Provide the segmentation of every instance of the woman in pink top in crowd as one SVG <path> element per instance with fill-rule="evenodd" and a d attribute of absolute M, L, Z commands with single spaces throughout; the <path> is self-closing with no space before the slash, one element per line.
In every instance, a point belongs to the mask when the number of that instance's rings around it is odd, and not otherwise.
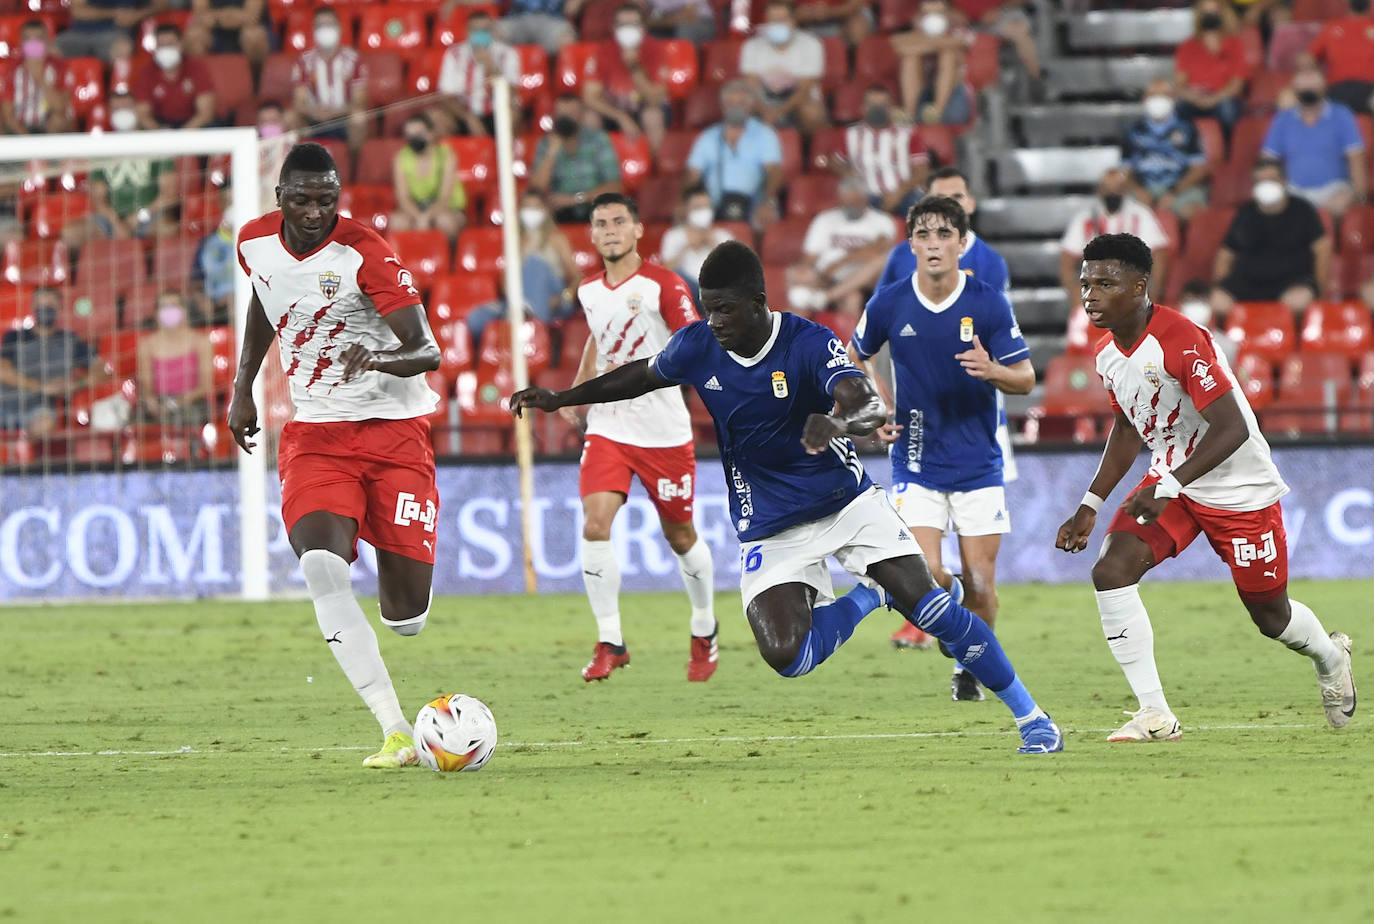
<path fill-rule="evenodd" d="M 209 421 L 209 401 L 213 380 L 213 356 L 211 343 L 206 333 L 188 326 L 184 300 L 180 292 L 168 291 L 159 295 L 156 329 L 140 338 L 138 345 L 137 370 L 138 389 L 146 420 L 171 425 L 202 425 Z"/>

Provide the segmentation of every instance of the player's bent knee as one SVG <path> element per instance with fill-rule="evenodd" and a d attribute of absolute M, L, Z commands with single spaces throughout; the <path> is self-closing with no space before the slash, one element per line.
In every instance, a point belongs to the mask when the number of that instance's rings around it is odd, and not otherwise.
<path fill-rule="evenodd" d="M 790 678 L 800 676 L 802 672 L 788 671 L 794 666 L 801 651 L 802 640 L 789 643 L 760 643 L 759 648 L 761 656 L 770 667 L 781 676 Z"/>
<path fill-rule="evenodd" d="M 1129 586 L 1139 582 L 1139 577 L 1128 563 L 1112 557 L 1105 557 L 1098 560 L 1093 566 L 1091 574 L 1095 589 L 1099 591 L 1111 590 Z"/>

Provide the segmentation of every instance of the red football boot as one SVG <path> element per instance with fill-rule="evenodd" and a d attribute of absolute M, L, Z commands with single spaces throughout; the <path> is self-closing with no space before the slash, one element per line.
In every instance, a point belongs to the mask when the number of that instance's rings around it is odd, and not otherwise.
<path fill-rule="evenodd" d="M 687 671 L 687 679 L 692 682 L 700 682 L 708 680 L 716 671 L 718 660 L 717 630 L 708 637 L 692 637 L 690 645 L 690 658 Z"/>
<path fill-rule="evenodd" d="M 899 630 L 893 633 L 890 639 L 893 645 L 898 648 L 902 648 L 926 650 L 932 647 L 934 638 L 909 622 L 904 622 Z"/>
<path fill-rule="evenodd" d="M 598 642 L 594 650 L 593 658 L 582 671 L 582 676 L 585 681 L 604 680 L 609 676 L 612 670 L 623 667 L 629 663 L 630 657 L 627 650 L 622 647 L 622 651 L 618 653 L 614 650 L 614 646 L 604 642 Z"/>

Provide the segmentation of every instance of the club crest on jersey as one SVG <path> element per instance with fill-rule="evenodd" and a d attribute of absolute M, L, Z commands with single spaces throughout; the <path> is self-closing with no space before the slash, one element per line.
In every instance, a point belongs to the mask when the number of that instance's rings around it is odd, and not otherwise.
<path fill-rule="evenodd" d="M 1158 367 L 1152 362 L 1147 362 L 1143 369 L 1143 373 L 1146 380 L 1153 388 L 1157 389 L 1161 387 L 1161 380 Z"/>
<path fill-rule="evenodd" d="M 786 377 L 784 371 L 774 371 L 771 375 L 772 386 L 775 397 L 780 398 L 786 398 L 789 393 Z"/>
<path fill-rule="evenodd" d="M 643 299 L 640 294 L 636 293 L 630 295 L 627 299 L 626 304 L 628 311 L 633 315 L 637 315 L 643 307 Z"/>
<path fill-rule="evenodd" d="M 334 299 L 340 289 L 341 281 L 340 275 L 331 271 L 325 271 L 318 275 L 320 289 L 326 299 Z"/>
<path fill-rule="evenodd" d="M 960 320 L 960 340 L 967 343 L 973 340 L 974 333 L 973 318 L 966 316 Z"/>

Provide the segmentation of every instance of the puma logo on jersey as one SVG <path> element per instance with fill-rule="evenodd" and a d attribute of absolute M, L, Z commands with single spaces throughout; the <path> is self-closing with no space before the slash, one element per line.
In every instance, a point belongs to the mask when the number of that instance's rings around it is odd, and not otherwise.
<path fill-rule="evenodd" d="M 271 276 L 265 277 L 258 273 L 257 277 L 259 281 L 263 284 L 265 288 L 270 289 Z"/>
<path fill-rule="evenodd" d="M 899 336 L 906 337 L 916 336 L 918 334 L 909 322 L 899 331 Z"/>
<path fill-rule="evenodd" d="M 713 375 L 702 387 L 706 390 L 723 391 L 723 388 L 720 384 L 716 376 Z"/>

